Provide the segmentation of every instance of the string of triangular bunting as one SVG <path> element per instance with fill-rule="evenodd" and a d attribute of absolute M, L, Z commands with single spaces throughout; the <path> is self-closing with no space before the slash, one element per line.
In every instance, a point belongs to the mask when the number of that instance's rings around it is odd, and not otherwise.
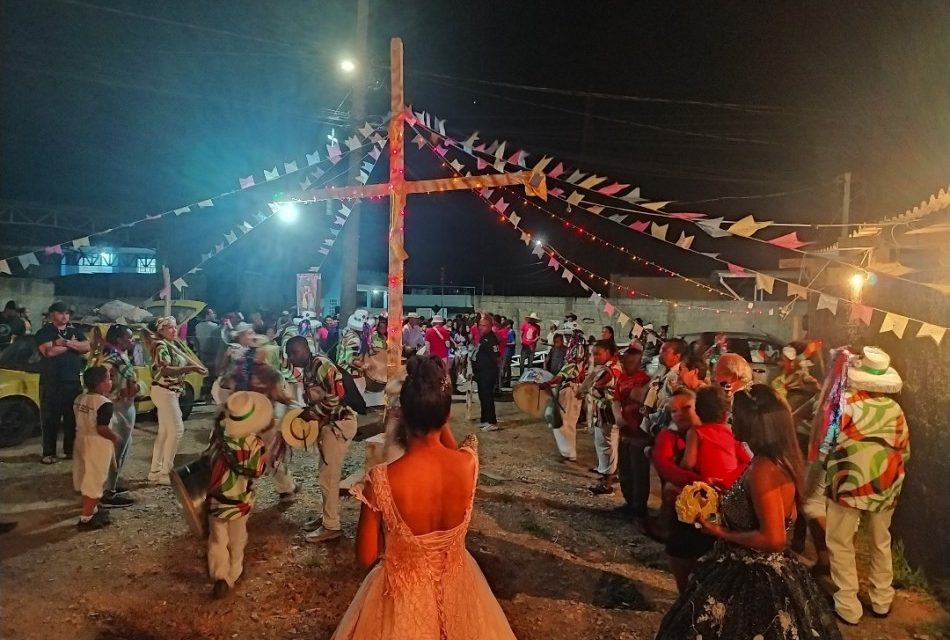
<path fill-rule="evenodd" d="M 706 254 L 692 249 L 690 236 L 681 235 L 680 239 L 674 242 L 666 238 L 668 225 L 658 225 L 654 223 L 645 223 L 652 226 L 649 235 L 681 249 L 710 257 L 723 263 L 732 271 L 738 273 L 748 273 L 755 276 L 757 284 L 764 290 L 773 291 L 776 280 L 786 285 L 788 297 L 807 301 L 809 294 L 817 294 L 820 305 L 819 310 L 827 310 L 837 315 L 840 302 L 852 304 L 852 316 L 856 317 L 870 326 L 872 316 L 875 311 L 883 315 L 880 333 L 892 331 L 899 337 L 903 338 L 908 323 L 912 321 L 920 323 L 917 337 L 929 337 L 939 344 L 946 331 L 945 327 L 883 309 L 864 305 L 858 302 L 835 296 L 814 288 L 785 280 L 723 260 L 716 254 Z M 489 201 L 483 189 L 479 193 L 494 211 L 510 220 L 510 216 L 504 216 L 511 204 L 500 199 L 504 207 L 500 212 L 497 202 Z M 759 224 L 751 217 L 733 224 L 742 224 L 739 230 L 743 233 L 753 233 Z M 448 142 L 444 147 L 453 146 L 445 136 L 440 136 L 440 141 L 426 140 L 417 129 L 414 141 L 421 139 L 422 146 L 430 142 Z M 552 213 L 536 203 L 523 199 L 524 202 L 549 215 Z M 438 153 L 455 172 L 461 173 L 461 169 L 445 160 L 446 154 Z M 548 264 L 554 268 L 552 262 L 560 266 L 556 258 L 552 257 Z M 516 160 L 522 161 L 525 154 L 518 152 Z M 646 234 L 646 227 L 633 230 Z M 496 155 L 503 146 L 499 145 L 495 147 Z M 564 278 L 573 280 L 574 273 Z M 470 144 L 475 140 L 470 137 L 466 142 Z M 521 216 L 516 213 L 517 217 L 516 222 L 520 221 Z M 518 197 L 517 193 L 509 191 L 514 197 Z M 526 234 L 522 231 L 522 240 Z M 486 154 L 490 148 L 486 147 Z M 491 195 L 490 189 L 487 194 Z"/>
<path fill-rule="evenodd" d="M 221 236 L 209 252 L 201 254 L 201 260 L 183 275 L 175 279 L 171 284 L 179 292 L 190 285 L 184 276 L 191 276 L 202 270 L 204 265 L 277 213 L 281 205 L 276 201 L 270 201 L 267 212 L 257 211 L 253 217 L 253 222 L 246 220 L 231 228 Z M 340 210 L 329 230 L 328 235 L 318 249 L 318 253 L 323 255 L 322 264 L 349 216 L 350 209 L 342 204 Z M 361 170 L 371 173 L 376 164 L 388 139 L 381 137 L 379 143 L 373 142 L 371 150 L 365 154 L 361 160 Z M 322 186 L 343 174 L 331 175 L 323 171 L 316 182 L 301 185 L 301 189 L 305 191 L 314 186 Z M 164 287 L 155 295 L 160 299 L 165 299 L 171 292 Z M 357 146 L 353 149 L 346 151 L 343 155 L 350 153 L 361 147 Z"/>
<path fill-rule="evenodd" d="M 306 166 L 296 160 L 283 163 L 284 174 L 275 165 L 272 170 L 263 169 L 263 180 L 258 182 L 253 175 L 238 179 L 238 188 L 158 213 L 150 214 L 133 221 L 64 242 L 48 246 L 43 249 L 0 260 L 0 274 L 13 275 L 13 265 L 19 265 L 19 270 L 24 272 L 32 266 L 40 266 L 40 256 L 63 255 L 64 251 L 75 251 L 90 246 L 92 238 L 106 235 L 120 229 L 125 229 L 173 215 L 178 216 L 194 211 L 213 207 L 216 201 L 261 184 L 296 174 L 305 173 L 305 179 L 300 183 L 301 189 L 308 189 L 311 183 L 311 176 L 318 180 L 325 172 L 328 165 L 334 165 L 345 155 L 366 146 L 376 144 L 384 139 L 378 132 L 385 129 L 385 123 L 377 128 L 367 123 L 358 131 L 364 136 L 362 141 L 355 133 L 347 142 L 353 144 L 343 153 L 337 145 L 333 154 L 329 151 L 322 161 L 318 150 L 311 154 L 306 154 Z"/>

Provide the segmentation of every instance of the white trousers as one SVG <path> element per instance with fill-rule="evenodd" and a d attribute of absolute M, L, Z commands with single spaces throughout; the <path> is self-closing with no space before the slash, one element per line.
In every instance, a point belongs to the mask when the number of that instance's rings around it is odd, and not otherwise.
<path fill-rule="evenodd" d="M 286 460 L 277 461 L 276 468 L 269 459 L 267 467 L 278 493 L 290 493 L 294 491 L 296 484 Z M 273 403 L 274 426 L 260 434 L 264 443 L 265 451 L 268 455 L 275 450 L 281 437 L 278 425 L 287 411 L 287 406 L 281 403 Z"/>
<path fill-rule="evenodd" d="M 619 428 L 615 425 L 602 425 L 595 420 L 594 433 L 594 442 L 598 463 L 597 472 L 602 475 L 617 475 L 620 434 Z"/>
<path fill-rule="evenodd" d="M 825 458 L 823 457 L 813 462 L 806 468 L 806 492 L 802 506 L 802 511 L 805 517 L 809 520 L 825 518 L 827 511 L 827 504 L 826 491 L 827 487 Z"/>
<path fill-rule="evenodd" d="M 323 504 L 322 527 L 329 530 L 341 530 L 339 511 L 339 491 L 343 462 L 351 442 L 357 431 L 357 419 L 353 417 L 335 422 L 336 428 L 329 424 L 321 426 L 318 442 L 321 459 L 318 475 L 318 480 Z"/>
<path fill-rule="evenodd" d="M 209 574 L 212 580 L 224 580 L 232 588 L 243 572 L 244 553 L 248 537 L 247 530 L 248 515 L 227 520 L 213 516 L 208 517 L 209 525 L 208 551 L 207 555 Z"/>
<path fill-rule="evenodd" d="M 863 616 L 863 608 L 858 598 L 859 582 L 855 559 L 855 536 L 862 516 L 866 519 L 867 529 L 870 539 L 869 597 L 874 611 L 882 614 L 889 611 L 894 597 L 890 526 L 894 511 L 890 509 L 874 513 L 847 507 L 829 499 L 827 505 L 826 541 L 830 555 L 831 576 L 836 588 L 834 599 L 836 612 L 848 621 L 856 624 Z"/>
<path fill-rule="evenodd" d="M 158 385 L 152 385 L 150 396 L 156 408 L 158 423 L 158 432 L 154 445 L 150 473 L 150 477 L 168 475 L 173 468 L 175 456 L 184 432 L 184 427 L 178 394 Z"/>
<path fill-rule="evenodd" d="M 552 429 L 552 433 L 561 456 L 572 461 L 577 458 L 576 437 L 578 421 L 583 400 L 577 399 L 575 393 L 576 385 L 566 385 L 559 393 L 558 398 L 561 408 L 561 418 L 562 424 L 560 428 Z M 546 417 L 550 424 L 550 417 Z"/>

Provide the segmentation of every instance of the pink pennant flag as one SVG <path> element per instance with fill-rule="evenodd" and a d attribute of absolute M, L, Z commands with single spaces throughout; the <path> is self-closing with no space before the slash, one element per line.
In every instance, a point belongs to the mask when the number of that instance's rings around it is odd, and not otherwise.
<path fill-rule="evenodd" d="M 565 171 L 563 164 L 559 162 L 554 169 L 548 172 L 547 176 L 553 179 L 557 178 L 562 175 Z"/>
<path fill-rule="evenodd" d="M 629 184 L 614 183 L 599 189 L 598 188 L 598 192 L 606 195 L 611 196 L 629 187 Z"/>
<path fill-rule="evenodd" d="M 338 160 L 341 155 L 341 149 L 339 145 L 335 143 L 326 145 L 326 146 L 330 159 L 337 158 Z"/>
<path fill-rule="evenodd" d="M 482 170 L 488 167 L 488 162 L 479 157 L 476 161 L 477 166 L 477 170 Z"/>
<path fill-rule="evenodd" d="M 162 288 L 159 292 L 159 298 L 164 300 L 168 298 L 170 294 L 170 288 L 164 287 L 166 288 Z"/>
<path fill-rule="evenodd" d="M 791 233 L 766 241 L 772 245 L 788 249 L 795 250 L 810 243 L 803 242 L 798 239 L 797 232 L 791 232 Z"/>
<path fill-rule="evenodd" d="M 603 310 L 605 314 L 612 317 L 615 310 L 615 308 L 611 303 L 607 302 L 604 305 L 604 306 Z"/>
<path fill-rule="evenodd" d="M 551 257 L 549 261 L 547 266 L 556 270 L 560 267 L 560 263 L 553 257 Z"/>
<path fill-rule="evenodd" d="M 483 187 L 479 192 L 479 195 L 483 198 L 488 199 L 492 195 L 493 191 L 494 190 L 487 187 Z"/>
<path fill-rule="evenodd" d="M 443 157 L 445 156 L 448 150 L 448 149 L 441 145 L 434 147 L 434 152 Z"/>
<path fill-rule="evenodd" d="M 369 157 L 373 158 L 374 160 L 378 160 L 380 156 L 380 150 L 378 147 L 374 147 L 371 151 L 368 152 Z"/>
<path fill-rule="evenodd" d="M 255 185 L 255 181 L 253 175 L 250 176 L 239 178 L 239 184 L 241 189 L 244 189 L 252 187 Z"/>
<path fill-rule="evenodd" d="M 63 253 L 61 245 L 53 245 L 45 248 L 44 251 L 45 255 L 52 255 L 54 254 L 63 255 Z"/>
<path fill-rule="evenodd" d="M 684 212 L 675 212 L 669 214 L 670 217 L 679 219 L 688 220 L 695 220 L 702 219 L 706 217 L 704 213 Z"/>
<path fill-rule="evenodd" d="M 426 142 L 422 135 L 417 133 L 411 141 L 420 149 L 425 146 Z"/>
<path fill-rule="evenodd" d="M 477 152 L 482 152 L 482 153 L 486 152 L 486 147 L 485 142 L 474 147 L 474 151 Z"/>
<path fill-rule="evenodd" d="M 859 320 L 869 327 L 872 319 L 873 311 L 872 307 L 856 303 L 852 303 L 850 318 L 853 322 Z"/>
<path fill-rule="evenodd" d="M 406 107 L 404 114 L 404 118 L 405 122 L 411 126 L 415 126 L 418 122 L 418 120 L 412 110 L 411 105 Z"/>
<path fill-rule="evenodd" d="M 522 156 L 524 152 L 520 150 L 512 154 L 508 160 L 508 163 L 514 165 L 524 166 Z"/>
<path fill-rule="evenodd" d="M 650 225 L 650 221 L 635 221 L 629 225 L 629 229 L 630 228 L 638 232 L 645 232 Z"/>
<path fill-rule="evenodd" d="M 548 190 L 548 194 L 552 197 L 559 197 L 563 195 L 564 191 L 563 189 L 555 187 Z"/>
<path fill-rule="evenodd" d="M 742 267 L 738 265 L 731 263 L 727 263 L 728 268 L 731 273 L 736 274 L 744 274 L 746 270 Z"/>
<path fill-rule="evenodd" d="M 505 202 L 502 197 L 494 204 L 493 208 L 500 213 L 504 213 L 509 207 L 509 203 Z"/>

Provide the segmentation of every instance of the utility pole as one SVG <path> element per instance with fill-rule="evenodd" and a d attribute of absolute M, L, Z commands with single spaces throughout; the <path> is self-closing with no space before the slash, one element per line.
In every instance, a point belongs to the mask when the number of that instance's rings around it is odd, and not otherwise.
<path fill-rule="evenodd" d="M 850 217 L 851 184 L 852 172 L 846 172 L 843 176 L 843 188 L 842 211 L 842 225 L 840 237 L 843 239 L 847 238 L 849 234 L 849 228 L 848 226 Z"/>
<path fill-rule="evenodd" d="M 342 234 L 342 252 L 341 293 L 340 301 L 342 321 L 355 311 L 357 304 L 356 299 L 358 280 L 360 224 L 360 199 L 354 199 L 349 206 L 351 210 Z M 360 127 L 365 116 L 365 89 L 369 67 L 367 58 L 368 0 L 357 0 L 356 49 L 355 53 L 357 66 L 352 89 L 352 105 L 350 119 L 356 127 Z M 360 154 L 350 153 L 349 175 L 359 175 L 361 159 Z"/>

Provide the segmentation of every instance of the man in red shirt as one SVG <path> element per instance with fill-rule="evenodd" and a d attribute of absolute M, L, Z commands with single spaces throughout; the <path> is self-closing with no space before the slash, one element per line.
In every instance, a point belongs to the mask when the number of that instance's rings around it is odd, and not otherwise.
<path fill-rule="evenodd" d="M 449 332 L 445 327 L 445 322 L 443 317 L 437 314 L 433 316 L 431 322 L 432 326 L 427 329 L 425 333 L 425 339 L 428 346 L 428 351 L 431 355 L 439 357 L 447 364 L 448 362 L 450 338 Z"/>
<path fill-rule="evenodd" d="M 540 333 L 539 318 L 537 313 L 533 312 L 528 315 L 520 326 L 521 348 L 521 372 L 533 366 L 536 346 L 540 338 Z"/>
<path fill-rule="evenodd" d="M 651 444 L 651 438 L 639 428 L 642 418 L 641 407 L 651 380 L 641 367 L 643 349 L 638 341 L 633 341 L 621 358 L 622 372 L 618 380 L 614 397 L 614 412 L 620 427 L 621 439 L 619 453 L 619 478 L 621 491 L 634 518 L 642 524 L 648 515 L 647 504 L 650 491 L 650 463 L 645 451 Z"/>

